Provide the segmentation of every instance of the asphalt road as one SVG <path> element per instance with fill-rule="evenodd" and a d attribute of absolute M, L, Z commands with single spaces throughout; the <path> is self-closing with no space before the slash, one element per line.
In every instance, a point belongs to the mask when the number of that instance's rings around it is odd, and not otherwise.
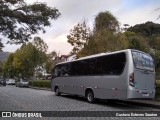
<path fill-rule="evenodd" d="M 85 98 L 81 98 L 69 95 L 55 96 L 53 92 L 44 90 L 39 90 L 28 88 L 22 88 L 6 85 L 8 86 L 0 86 L 0 111 L 147 111 L 156 111 L 160 109 L 158 109 L 150 107 L 141 106 L 118 101 L 116 103 L 112 103 L 105 101 L 101 101 L 94 104 L 91 104 L 87 103 Z M 149 118 L 151 117 L 147 117 L 143 118 L 141 117 L 138 119 L 142 119 L 146 120 L 149 119 L 156 120 L 160 119 L 155 117 Z M 118 117 L 114 117 L 111 119 L 116 119 L 118 120 L 123 119 L 127 119 L 129 118 Z M 67 120 L 74 119 L 82 119 L 77 117 L 75 118 L 62 118 L 65 119 L 69 119 Z M 130 117 L 129 119 L 133 119 L 137 120 L 137 118 Z M 99 119 L 101 118 L 92 118 L 95 119 Z M 61 118 L 55 118 L 58 119 L 63 119 Z M 87 119 L 88 119 L 92 119 L 88 117 Z M 50 119 L 52 118 L 48 118 L 46 119 Z M 105 118 L 103 118 L 100 119 L 104 119 Z M 85 119 L 87 118 L 82 118 Z"/>

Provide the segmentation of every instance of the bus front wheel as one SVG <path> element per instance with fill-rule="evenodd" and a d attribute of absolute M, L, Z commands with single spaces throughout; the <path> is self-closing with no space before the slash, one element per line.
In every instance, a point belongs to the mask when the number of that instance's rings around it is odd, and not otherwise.
<path fill-rule="evenodd" d="M 60 94 L 59 89 L 57 86 L 55 89 L 55 94 L 56 96 L 60 96 L 61 92 Z"/>
<path fill-rule="evenodd" d="M 89 90 L 90 91 L 87 91 L 86 97 L 88 102 L 90 103 L 94 103 L 95 101 L 94 95 L 93 91 Z"/>

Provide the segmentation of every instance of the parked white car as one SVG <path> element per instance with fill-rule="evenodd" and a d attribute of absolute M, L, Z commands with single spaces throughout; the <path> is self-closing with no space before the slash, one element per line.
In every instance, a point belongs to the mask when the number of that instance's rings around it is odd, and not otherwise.
<path fill-rule="evenodd" d="M 16 87 L 28 87 L 28 80 L 26 79 L 19 79 L 21 80 L 17 80 L 16 83 Z"/>
<path fill-rule="evenodd" d="M 6 83 L 9 85 L 15 85 L 15 80 L 13 79 L 9 79 Z"/>

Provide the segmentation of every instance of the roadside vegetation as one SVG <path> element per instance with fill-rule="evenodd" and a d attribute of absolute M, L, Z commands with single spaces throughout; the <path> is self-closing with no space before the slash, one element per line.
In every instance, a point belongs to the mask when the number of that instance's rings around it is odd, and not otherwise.
<path fill-rule="evenodd" d="M 105 11 L 98 14 L 97 14 L 95 18 L 95 22 L 93 24 L 93 29 L 90 28 L 85 19 L 81 22 L 78 22 L 70 31 L 70 32 L 67 36 L 68 41 L 73 47 L 71 54 L 76 54 L 78 58 L 81 57 L 100 53 L 109 52 L 125 49 L 136 49 L 142 51 L 143 51 L 149 54 L 154 58 L 156 71 L 156 75 L 160 75 L 160 24 L 149 21 L 146 22 L 141 24 L 136 24 L 135 26 L 131 26 L 125 23 L 123 27 L 120 27 L 120 23 L 116 18 L 116 17 L 112 15 L 109 11 Z"/>
<path fill-rule="evenodd" d="M 156 100 L 160 100 L 160 80 L 157 80 L 156 83 Z"/>
<path fill-rule="evenodd" d="M 47 88 L 51 88 L 51 81 L 49 80 L 32 80 L 30 81 L 29 82 L 29 86 L 34 87 L 38 87 Z"/>

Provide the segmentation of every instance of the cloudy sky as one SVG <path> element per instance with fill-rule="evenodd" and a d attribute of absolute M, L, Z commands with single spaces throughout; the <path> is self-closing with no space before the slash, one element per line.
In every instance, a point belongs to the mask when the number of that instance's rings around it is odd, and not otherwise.
<path fill-rule="evenodd" d="M 49 48 L 48 52 L 55 50 L 60 53 L 63 54 L 67 54 L 71 51 L 72 47 L 68 42 L 67 44 L 67 39 L 66 37 L 69 33 L 70 29 L 72 29 L 77 23 L 83 21 L 81 20 L 86 19 L 88 23 L 88 24 L 92 29 L 94 22 L 95 16 L 100 12 L 105 11 L 109 11 L 117 18 L 121 25 L 126 24 L 130 24 L 128 25 L 132 26 L 136 24 L 144 23 L 148 21 L 152 21 L 158 23 L 160 23 L 160 19 L 156 20 L 157 18 L 160 14 L 160 8 L 158 12 L 156 9 L 160 7 L 160 0 L 26 0 L 29 4 L 34 2 L 35 1 L 42 2 L 46 2 L 49 6 L 54 7 L 56 7 L 60 11 L 62 15 L 56 21 L 52 21 L 52 26 L 47 28 L 45 28 L 46 32 L 45 34 L 40 33 L 36 36 L 39 36 L 48 44 Z M 5 46 L 2 51 L 6 51 L 13 52 L 20 47 L 20 45 L 8 45 L 4 44 Z M 6 41 L 4 38 L 3 43 L 6 43 L 7 39 Z"/>

